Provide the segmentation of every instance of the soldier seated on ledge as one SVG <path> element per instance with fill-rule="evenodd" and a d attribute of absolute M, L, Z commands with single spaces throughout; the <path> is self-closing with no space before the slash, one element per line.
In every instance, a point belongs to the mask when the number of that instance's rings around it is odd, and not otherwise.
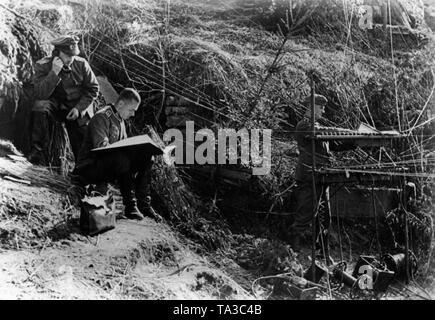
<path fill-rule="evenodd" d="M 151 207 L 150 189 L 151 185 L 151 170 L 153 162 L 152 156 L 143 151 L 124 149 L 115 149 L 102 153 L 91 152 L 92 149 L 102 147 L 127 138 L 125 120 L 134 116 L 141 102 L 140 96 L 136 90 L 127 87 L 121 92 L 115 105 L 108 105 L 96 113 L 89 123 L 73 174 L 73 179 L 82 186 L 116 181 L 119 185 L 125 208 L 124 212 L 126 217 L 130 219 L 143 219 L 143 215 L 149 216 L 158 221 L 163 220 Z"/>
<path fill-rule="evenodd" d="M 94 102 L 98 96 L 99 90 L 99 85 L 95 76 L 87 61 L 79 56 L 78 39 L 73 36 L 63 36 L 51 42 L 54 47 L 52 56 L 41 59 L 35 65 L 35 73 L 33 78 L 35 101 L 32 110 L 31 151 L 27 159 L 34 164 L 47 165 L 49 139 L 49 119 L 65 122 L 66 127 L 74 156 L 76 161 L 87 125 L 94 112 Z"/>

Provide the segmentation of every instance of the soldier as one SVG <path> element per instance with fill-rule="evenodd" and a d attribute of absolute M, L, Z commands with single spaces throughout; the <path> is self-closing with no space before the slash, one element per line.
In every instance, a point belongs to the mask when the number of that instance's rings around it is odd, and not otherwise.
<path fill-rule="evenodd" d="M 297 124 L 295 136 L 298 146 L 299 153 L 298 162 L 296 168 L 296 177 L 297 189 L 296 191 L 297 203 L 295 219 L 290 231 L 291 237 L 290 241 L 293 248 L 298 251 L 301 234 L 308 229 L 312 221 L 314 212 L 313 203 L 313 183 L 312 166 L 313 162 L 312 151 L 312 141 L 310 138 L 312 134 L 311 119 L 311 111 L 309 107 L 311 102 L 310 96 L 305 99 L 304 103 L 308 110 L 302 120 Z M 329 255 L 329 229 L 331 218 L 329 196 L 329 186 L 317 180 L 315 181 L 316 193 L 316 202 L 321 204 L 316 225 L 317 233 L 317 246 L 320 256 L 325 256 L 328 264 L 333 262 Z M 330 148 L 334 151 L 342 151 L 352 149 L 355 147 L 353 143 L 347 144 L 338 144 L 334 142 L 330 145 L 328 141 L 315 141 L 315 151 L 316 167 L 328 167 L 331 163 L 332 155 Z M 316 94 L 314 98 L 315 102 L 314 111 L 316 132 L 323 131 L 352 131 L 346 129 L 321 126 L 318 122 L 322 117 L 327 103 L 326 97 Z"/>
<path fill-rule="evenodd" d="M 133 117 L 141 102 L 140 96 L 134 89 L 126 88 L 120 94 L 116 103 L 107 106 L 96 113 L 89 123 L 73 175 L 77 178 L 77 182 L 83 186 L 90 184 L 98 184 L 117 180 L 120 188 L 125 209 L 125 216 L 130 219 L 143 219 L 143 215 L 147 215 L 158 221 L 163 220 L 151 207 L 150 187 L 151 181 L 152 156 L 141 151 L 127 149 L 107 151 L 103 154 L 95 154 L 90 151 L 95 148 L 103 147 L 123 139 L 127 138 L 125 120 Z"/>
<path fill-rule="evenodd" d="M 77 161 L 78 154 L 88 122 L 93 115 L 93 102 L 98 97 L 99 87 L 96 77 L 85 59 L 79 57 L 78 39 L 73 36 L 63 36 L 50 42 L 54 47 L 52 56 L 41 59 L 35 64 L 35 73 L 33 79 L 35 95 L 35 101 L 32 111 L 31 151 L 29 155 L 29 161 L 36 164 L 45 164 L 47 159 L 49 136 L 48 128 L 50 119 L 65 121 L 66 127 L 74 156 Z"/>

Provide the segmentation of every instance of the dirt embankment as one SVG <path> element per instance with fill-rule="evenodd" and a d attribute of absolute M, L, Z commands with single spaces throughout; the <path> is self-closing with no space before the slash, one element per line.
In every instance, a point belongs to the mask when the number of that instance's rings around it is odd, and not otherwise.
<path fill-rule="evenodd" d="M 66 194 L 44 187 L 11 181 L 0 177 L 0 241 L 2 249 L 0 255 L 0 298 L 7 299 L 149 299 L 228 299 L 253 298 L 250 294 L 227 275 L 215 267 L 206 259 L 193 252 L 187 240 L 175 233 L 166 223 L 159 224 L 148 218 L 140 222 L 119 219 L 115 229 L 95 237 L 81 236 L 78 224 L 79 212 L 71 203 Z M 3 168 L 13 165 L 13 160 L 1 158 Z M 53 175 L 53 182 L 62 178 Z M 58 180 L 61 187 L 63 181 Z"/>

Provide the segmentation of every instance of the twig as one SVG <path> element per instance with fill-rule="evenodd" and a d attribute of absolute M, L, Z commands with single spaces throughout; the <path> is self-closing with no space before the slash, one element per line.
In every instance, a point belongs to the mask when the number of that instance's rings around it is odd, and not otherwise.
<path fill-rule="evenodd" d="M 409 133 L 408 136 L 411 135 L 412 131 L 416 128 L 417 124 L 430 102 L 432 97 L 435 90 L 435 80 L 429 96 L 426 101 L 426 102 L 417 118 L 414 123 L 411 129 L 409 129 Z M 435 79 L 435 75 L 433 69 L 431 69 L 432 74 L 434 81 Z"/>
<path fill-rule="evenodd" d="M 18 236 L 16 232 L 15 235 L 15 241 L 17 249 L 18 251 L 20 248 L 18 241 Z"/>
<path fill-rule="evenodd" d="M 425 300 L 431 300 L 429 299 L 431 298 L 427 299 L 429 298 L 423 296 L 418 293 L 415 292 L 408 287 L 409 286 L 404 285 L 396 280 L 396 284 L 400 285 L 401 287 L 414 295 Z"/>
<path fill-rule="evenodd" d="M 50 238 L 46 238 L 46 240 L 45 240 L 43 245 L 41 249 L 38 254 L 38 255 L 42 255 L 41 254 L 45 248 L 47 243 L 48 242 Z"/>
<path fill-rule="evenodd" d="M 431 224 L 431 242 L 429 251 L 428 256 L 428 260 L 426 270 L 425 269 L 425 273 L 426 275 L 429 271 L 431 263 L 431 260 L 433 248 L 432 242 L 434 237 L 434 233 L 433 220 L 431 216 L 429 215 L 427 216 L 429 217 Z"/>
<path fill-rule="evenodd" d="M 260 97 L 261 94 L 265 86 L 265 85 L 272 73 L 271 71 L 275 66 L 289 37 L 285 36 L 278 50 L 272 63 L 268 68 L 266 76 L 263 80 L 261 84 L 261 86 L 255 97 L 254 101 L 253 102 L 249 108 L 248 114 L 251 113 L 256 106 Z"/>
<path fill-rule="evenodd" d="M 51 258 L 51 255 L 49 256 L 34 270 L 26 279 L 21 282 L 23 283 L 29 281 L 39 270 L 48 260 L 49 259 Z"/>
<path fill-rule="evenodd" d="M 166 277 L 172 276 L 178 274 L 179 274 L 188 268 L 193 266 L 197 266 L 199 265 L 195 263 L 192 263 L 188 264 L 180 268 L 179 268 L 175 271 L 171 273 L 164 276 L 157 278 L 160 279 Z"/>

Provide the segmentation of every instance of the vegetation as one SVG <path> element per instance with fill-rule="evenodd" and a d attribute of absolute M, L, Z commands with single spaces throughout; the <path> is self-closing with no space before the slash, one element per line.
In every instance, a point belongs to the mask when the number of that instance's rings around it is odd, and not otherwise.
<path fill-rule="evenodd" d="M 165 129 L 165 101 L 172 96 L 178 96 L 190 101 L 189 116 L 197 125 L 215 130 L 222 127 L 243 128 L 267 128 L 273 130 L 272 174 L 258 178 L 238 192 L 228 187 L 217 189 L 211 186 L 196 188 L 188 171 L 169 168 L 158 162 L 154 177 L 155 197 L 160 200 L 157 208 L 183 233 L 213 251 L 225 250 L 231 254 L 243 247 L 243 256 L 235 259 L 255 260 L 262 273 L 284 272 L 294 267 L 293 252 L 287 247 L 275 246 L 279 262 L 267 253 L 279 234 L 285 233 L 288 217 L 272 217 L 273 212 L 290 213 L 296 150 L 291 134 L 295 125 L 305 111 L 302 101 L 310 92 L 308 74 L 314 71 L 318 79 L 316 91 L 326 96 L 330 102 L 327 109 L 328 124 L 356 129 L 362 121 L 381 129 L 412 130 L 406 144 L 381 151 L 369 152 L 359 149 L 335 160 L 344 167 L 350 163 L 368 164 L 389 163 L 381 169 L 390 169 L 393 163 L 409 166 L 413 173 L 433 172 L 433 159 L 427 156 L 433 143 L 433 126 L 413 127 L 429 119 L 424 106 L 429 105 L 435 85 L 433 52 L 435 45 L 433 34 L 429 33 L 419 17 L 410 13 L 409 20 L 415 32 L 410 34 L 384 32 L 380 27 L 370 31 L 358 27 L 359 12 L 357 1 L 315 0 L 302 1 L 264 0 L 240 1 L 162 0 L 122 1 L 94 1 L 82 0 L 60 7 L 53 0 L 32 4 L 28 1 L 10 2 L 9 7 L 34 22 L 37 47 L 24 42 L 28 62 L 22 70 L 1 73 L 1 90 L 9 82 L 13 88 L 20 88 L 31 76 L 32 65 L 46 49 L 47 39 L 59 33 L 76 32 L 80 35 L 82 53 L 90 62 L 96 72 L 107 76 L 116 89 L 127 86 L 135 87 L 141 94 L 146 105 L 132 123 L 135 132 L 149 132 L 148 124 L 156 127 L 159 134 Z M 431 220 L 425 218 L 432 210 L 429 200 L 415 210 L 426 241 L 430 241 Z M 11 40 L 9 45 L 0 49 L 11 65 L 21 65 L 17 54 L 22 46 Z M 420 196 L 431 197 L 430 178 L 415 178 Z M 391 24 L 402 23 L 397 14 L 393 9 Z M 258 238 L 253 242 L 252 233 Z"/>

